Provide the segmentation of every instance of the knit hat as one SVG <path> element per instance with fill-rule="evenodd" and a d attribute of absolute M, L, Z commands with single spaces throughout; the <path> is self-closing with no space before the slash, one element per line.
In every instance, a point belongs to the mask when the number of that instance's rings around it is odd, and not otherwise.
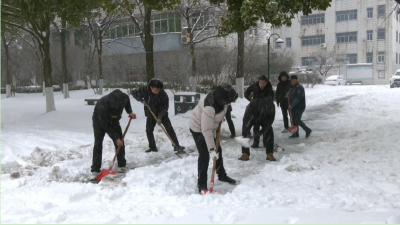
<path fill-rule="evenodd" d="M 291 75 L 290 79 L 296 79 L 297 81 L 298 77 L 295 75 Z"/>

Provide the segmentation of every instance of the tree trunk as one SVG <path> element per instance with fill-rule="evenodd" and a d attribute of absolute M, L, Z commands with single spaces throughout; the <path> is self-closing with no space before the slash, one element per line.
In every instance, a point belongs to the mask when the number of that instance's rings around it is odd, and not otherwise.
<path fill-rule="evenodd" d="M 9 67 L 9 51 L 7 43 L 4 32 L 1 32 L 1 34 L 2 42 L 5 54 L 5 58 L 4 63 L 5 68 L 6 84 L 6 98 L 9 98 L 11 95 L 11 79 Z"/>
<path fill-rule="evenodd" d="M 61 30 L 60 34 L 61 46 L 61 55 L 62 69 L 63 87 L 63 95 L 64 99 L 69 98 L 68 81 L 67 66 L 66 57 L 66 22 L 67 21 L 63 20 L 61 22 Z"/>
<path fill-rule="evenodd" d="M 99 89 L 98 94 L 103 95 L 103 81 L 102 64 L 102 36 L 101 31 L 99 31 L 98 44 L 98 48 L 97 52 L 98 58 L 98 62 L 99 84 Z"/>
<path fill-rule="evenodd" d="M 192 92 L 196 92 L 196 59 L 195 50 L 195 46 L 193 42 L 190 42 L 189 44 L 191 56 L 191 78 Z M 191 35 L 190 33 L 190 37 L 191 39 Z"/>
<path fill-rule="evenodd" d="M 145 38 L 144 36 L 145 41 L 144 46 L 146 58 L 146 70 L 147 80 L 149 81 L 154 78 L 154 61 L 153 44 L 154 40 L 152 35 L 151 32 L 151 25 L 150 21 L 151 17 L 151 8 L 145 7 L 144 24 L 144 32 Z"/>
<path fill-rule="evenodd" d="M 43 72 L 45 85 L 46 103 L 46 112 L 56 111 L 53 92 L 52 75 L 52 68 L 50 52 L 50 21 L 49 17 L 45 23 L 45 28 L 44 30 L 45 34 L 42 40 L 42 43 L 38 43 L 40 48 L 43 53 L 43 59 L 42 63 L 43 67 Z"/>
<path fill-rule="evenodd" d="M 238 49 L 237 64 L 236 83 L 236 90 L 238 94 L 239 97 L 242 98 L 244 97 L 244 31 L 239 31 L 241 32 L 237 32 L 238 38 Z"/>

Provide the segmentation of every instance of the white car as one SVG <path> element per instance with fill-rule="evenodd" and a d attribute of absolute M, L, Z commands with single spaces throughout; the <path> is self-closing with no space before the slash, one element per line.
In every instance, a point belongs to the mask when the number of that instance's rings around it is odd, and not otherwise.
<path fill-rule="evenodd" d="M 398 87 L 398 83 L 400 83 L 400 70 L 397 70 L 395 74 L 391 76 L 393 77 L 390 78 L 390 86 L 391 88 L 396 87 Z"/>
<path fill-rule="evenodd" d="M 336 85 L 334 86 L 340 85 L 344 85 L 346 84 L 346 80 L 339 75 L 332 75 L 330 76 L 326 79 L 324 84 L 327 85 Z"/>

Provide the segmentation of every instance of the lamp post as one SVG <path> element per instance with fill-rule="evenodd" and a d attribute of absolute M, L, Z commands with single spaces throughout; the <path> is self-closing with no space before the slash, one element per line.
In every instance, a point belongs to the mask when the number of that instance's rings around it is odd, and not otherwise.
<path fill-rule="evenodd" d="M 285 42 L 280 38 L 279 34 L 273 33 L 275 34 L 271 34 L 268 38 L 268 45 L 267 43 L 268 47 L 268 81 L 270 77 L 270 68 L 269 64 L 270 60 L 270 39 L 273 35 L 277 35 L 278 37 L 278 39 L 276 41 L 277 44 L 280 44 Z"/>

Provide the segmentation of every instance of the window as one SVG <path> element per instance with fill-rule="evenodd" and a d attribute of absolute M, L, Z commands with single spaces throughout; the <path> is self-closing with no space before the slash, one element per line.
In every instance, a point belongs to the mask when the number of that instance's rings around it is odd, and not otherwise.
<path fill-rule="evenodd" d="M 302 62 L 302 66 L 308 66 L 312 65 L 315 60 L 315 58 L 313 57 L 303 57 L 301 58 Z"/>
<path fill-rule="evenodd" d="M 348 54 L 347 56 L 349 64 L 356 64 L 357 62 L 357 54 Z"/>
<path fill-rule="evenodd" d="M 367 8 L 367 18 L 373 18 L 373 8 Z"/>
<path fill-rule="evenodd" d="M 291 48 L 292 44 L 291 42 L 291 38 L 286 38 L 286 46 L 287 48 Z"/>
<path fill-rule="evenodd" d="M 301 25 L 309 25 L 323 23 L 325 22 L 325 14 L 314 14 L 316 15 L 302 16 L 301 19 Z"/>
<path fill-rule="evenodd" d="M 398 42 L 398 31 L 396 31 L 396 42 Z"/>
<path fill-rule="evenodd" d="M 384 40 L 385 38 L 385 29 L 378 29 L 378 33 L 377 38 L 379 40 Z"/>
<path fill-rule="evenodd" d="M 257 27 L 253 27 L 249 29 L 249 34 L 250 36 L 254 36 L 257 37 L 258 33 L 258 28 Z"/>
<path fill-rule="evenodd" d="M 386 6 L 384 5 L 379 5 L 378 8 L 378 17 L 385 17 L 386 11 Z"/>
<path fill-rule="evenodd" d="M 357 42 L 357 32 L 350 32 L 346 33 L 337 33 L 336 35 L 337 39 L 337 43 L 342 43 Z"/>
<path fill-rule="evenodd" d="M 378 78 L 385 78 L 385 70 L 378 70 Z"/>
<path fill-rule="evenodd" d="M 349 10 L 345 11 L 337 11 L 336 14 L 337 22 L 353 20 L 356 20 L 357 18 L 357 10 Z"/>
<path fill-rule="evenodd" d="M 209 21 L 209 15 L 205 14 L 201 15 L 201 17 L 200 18 L 200 13 L 196 13 L 192 15 L 191 20 L 191 26 L 194 26 L 196 23 L 195 31 L 196 30 L 200 30 L 204 28 L 206 26 L 210 26 Z M 196 22 L 198 19 L 199 21 L 198 20 L 197 25 Z M 205 28 L 208 29 L 209 29 L 209 27 Z M 257 28 L 252 28 L 255 29 Z"/>
<path fill-rule="evenodd" d="M 372 53 L 367 53 L 366 56 L 366 62 L 369 63 L 373 63 L 373 53 L 371 52 Z"/>
<path fill-rule="evenodd" d="M 151 26 L 153 34 L 172 32 L 180 32 L 181 30 L 181 19 L 179 15 L 180 14 L 172 13 L 160 13 L 162 14 L 152 15 L 151 18 Z M 137 37 L 139 35 L 139 31 L 136 29 L 134 33 Z"/>
<path fill-rule="evenodd" d="M 278 38 L 275 38 L 275 47 L 278 49 L 280 49 L 282 45 L 282 43 L 276 43 L 276 42 Z"/>
<path fill-rule="evenodd" d="M 325 43 L 325 35 L 320 35 L 322 36 L 311 36 L 303 37 L 302 40 L 302 46 L 317 45 L 324 43 Z"/>
<path fill-rule="evenodd" d="M 385 52 L 378 52 L 377 58 L 377 62 L 380 63 L 384 63 L 385 61 Z"/>
<path fill-rule="evenodd" d="M 373 39 L 373 31 L 371 30 L 369 31 L 367 31 L 367 39 L 368 41 L 372 41 Z"/>

